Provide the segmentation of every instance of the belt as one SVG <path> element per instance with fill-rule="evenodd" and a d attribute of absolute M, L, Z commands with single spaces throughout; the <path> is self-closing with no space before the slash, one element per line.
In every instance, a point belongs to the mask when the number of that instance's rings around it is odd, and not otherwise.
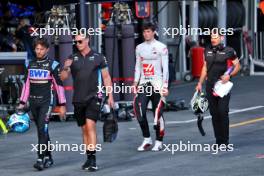
<path fill-rule="evenodd" d="M 30 98 L 39 99 L 43 98 L 43 96 L 36 96 L 30 95 Z"/>

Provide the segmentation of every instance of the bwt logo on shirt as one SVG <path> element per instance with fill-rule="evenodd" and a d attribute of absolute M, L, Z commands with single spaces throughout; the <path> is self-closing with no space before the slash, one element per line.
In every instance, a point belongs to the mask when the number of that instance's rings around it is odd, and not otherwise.
<path fill-rule="evenodd" d="M 48 78 L 49 75 L 49 71 L 48 70 L 36 69 L 29 69 L 29 74 L 30 78 L 34 78 L 39 79 L 40 78 L 41 79 Z"/>
<path fill-rule="evenodd" d="M 145 76 L 149 76 L 154 75 L 154 65 L 150 64 L 143 64 L 143 68 L 144 74 Z"/>

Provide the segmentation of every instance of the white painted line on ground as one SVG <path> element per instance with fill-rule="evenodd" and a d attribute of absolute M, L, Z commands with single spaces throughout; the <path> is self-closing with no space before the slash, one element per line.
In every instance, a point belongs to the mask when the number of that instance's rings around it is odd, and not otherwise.
<path fill-rule="evenodd" d="M 264 108 L 264 106 L 256 106 L 252 107 L 241 109 L 230 111 L 229 114 L 234 114 L 248 111 L 257 109 Z M 165 121 L 165 124 L 181 124 L 188 123 L 197 122 L 197 118 L 188 120 L 180 121 Z M 210 115 L 209 116 L 205 116 L 204 119 L 208 119 L 212 118 Z"/>
<path fill-rule="evenodd" d="M 138 128 L 129 128 L 129 130 L 136 130 Z"/>

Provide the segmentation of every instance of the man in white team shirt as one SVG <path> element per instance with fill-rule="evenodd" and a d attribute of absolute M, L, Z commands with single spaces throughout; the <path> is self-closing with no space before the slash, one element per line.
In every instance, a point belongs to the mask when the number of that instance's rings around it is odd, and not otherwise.
<path fill-rule="evenodd" d="M 148 23 L 143 26 L 143 36 L 145 41 L 136 47 L 136 61 L 134 81 L 133 86 L 133 90 L 136 95 L 134 101 L 134 110 L 143 134 L 144 139 L 142 143 L 137 150 L 140 151 L 145 151 L 150 149 L 152 145 L 152 140 L 150 136 L 149 127 L 146 115 L 146 112 L 149 100 L 151 100 L 152 104 L 152 109 L 154 116 L 154 128 L 156 132 L 156 139 L 154 147 L 153 146 L 152 151 L 160 151 L 162 148 L 162 144 L 164 133 L 164 120 L 162 115 L 164 104 L 165 98 L 168 94 L 168 82 L 169 78 L 168 67 L 168 51 L 166 45 L 158 41 L 154 38 L 155 34 L 155 27 L 152 23 Z"/>

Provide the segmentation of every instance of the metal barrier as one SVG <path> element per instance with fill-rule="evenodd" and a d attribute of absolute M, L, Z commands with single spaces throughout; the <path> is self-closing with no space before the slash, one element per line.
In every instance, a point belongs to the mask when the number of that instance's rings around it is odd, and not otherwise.
<path fill-rule="evenodd" d="M 249 65 L 249 74 L 252 75 L 264 75 L 264 71 L 256 71 L 256 66 L 257 66 L 264 69 L 264 62 L 263 51 L 264 39 L 263 32 L 256 33 L 256 34 L 253 38 L 253 39 L 249 36 L 248 32 L 244 32 L 243 35 L 244 42 L 246 50 L 245 55 L 247 55 L 250 62 Z"/>
<path fill-rule="evenodd" d="M 264 75 L 264 71 L 261 71 L 257 71 L 255 70 L 256 66 L 263 68 L 263 70 L 264 70 L 264 59 L 263 55 L 264 37 L 263 32 L 256 32 L 253 41 L 254 41 L 253 46 L 253 56 L 255 57 L 252 57 L 252 55 L 249 55 L 250 61 L 251 61 L 250 66 L 250 74 L 253 75 Z"/>
<path fill-rule="evenodd" d="M 24 64 L 27 58 L 27 52 L 0 52 L 0 64 Z"/>
<path fill-rule="evenodd" d="M 252 1 L 245 0 L 245 4 L 248 10 L 247 13 L 248 18 L 251 18 L 252 20 L 247 22 L 246 25 L 246 31 L 249 31 L 243 33 L 245 47 L 246 49 L 245 55 L 246 59 L 248 56 L 249 66 L 249 71 L 250 75 L 264 75 L 264 53 L 263 55 L 264 38 L 263 31 L 258 30 L 259 25 L 257 10 L 258 9 L 256 0 Z"/>

